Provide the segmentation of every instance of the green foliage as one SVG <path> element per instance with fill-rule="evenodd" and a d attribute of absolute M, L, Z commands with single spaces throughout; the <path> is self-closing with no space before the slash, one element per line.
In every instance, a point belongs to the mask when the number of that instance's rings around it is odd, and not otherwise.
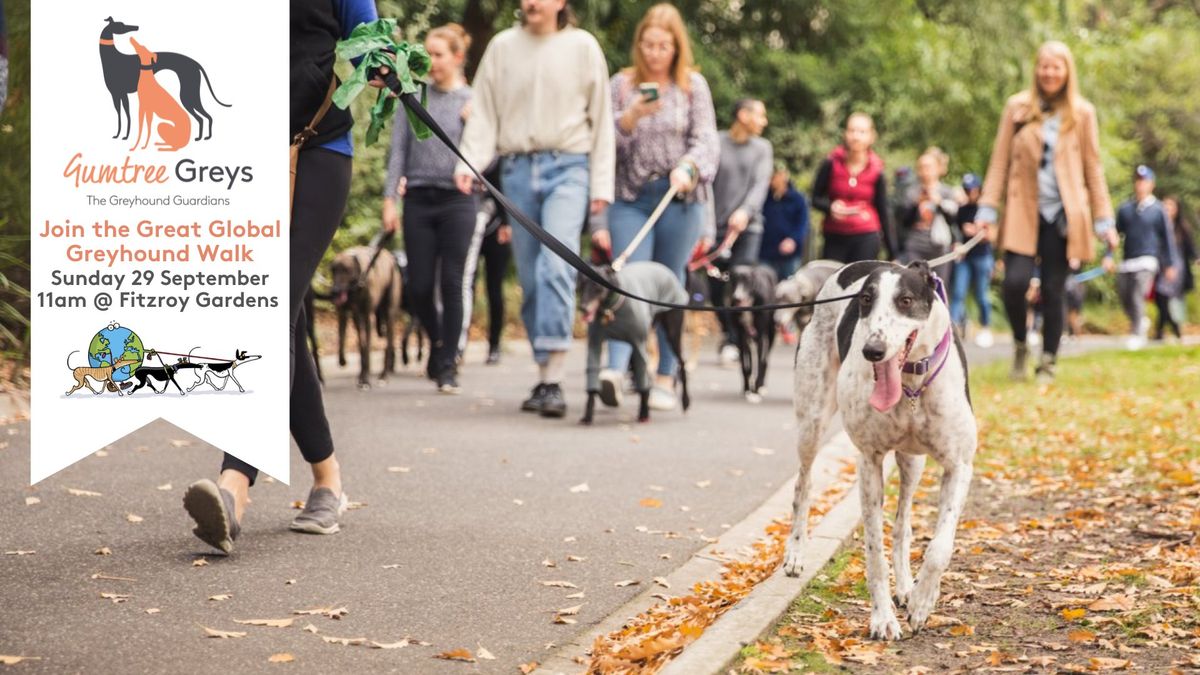
<path fill-rule="evenodd" d="M 10 51 L 9 92 L 4 109 L 0 111 L 0 362 L 6 362 L 16 367 L 29 361 L 29 294 L 30 166 L 28 159 L 30 151 L 29 2 L 7 2 L 5 6 Z M 0 368 L 0 377 L 20 375 Z"/>

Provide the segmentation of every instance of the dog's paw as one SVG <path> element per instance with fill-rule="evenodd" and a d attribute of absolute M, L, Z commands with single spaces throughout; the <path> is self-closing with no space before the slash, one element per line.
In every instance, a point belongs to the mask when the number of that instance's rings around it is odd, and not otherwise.
<path fill-rule="evenodd" d="M 577 422 L 581 425 L 590 426 L 593 422 L 592 418 L 588 417 L 583 417 Z"/>
<path fill-rule="evenodd" d="M 911 597 L 911 588 L 903 591 L 898 585 L 892 599 L 897 608 L 907 608 Z"/>
<path fill-rule="evenodd" d="M 909 599 L 907 606 L 909 613 L 908 622 L 914 634 L 918 633 L 924 626 L 929 617 L 932 613 L 937 601 L 939 593 L 936 584 L 926 584 L 918 583 L 914 588 Z"/>
<path fill-rule="evenodd" d="M 783 569 L 786 575 L 790 577 L 797 577 L 801 575 L 803 571 L 803 556 L 799 545 L 794 543 L 789 539 L 787 546 L 783 563 Z"/>
<path fill-rule="evenodd" d="M 357 386 L 358 390 L 363 391 L 369 391 L 371 388 L 371 384 L 368 382 L 364 382 L 360 381 Z"/>
<path fill-rule="evenodd" d="M 761 403 L 763 399 L 760 393 L 753 392 L 745 392 L 745 398 L 749 403 L 753 404 L 757 404 Z"/>
<path fill-rule="evenodd" d="M 890 604 L 886 609 L 872 611 L 869 629 L 869 638 L 876 640 L 898 640 L 903 636 L 897 616 Z"/>
<path fill-rule="evenodd" d="M 347 364 L 347 360 L 343 357 L 339 357 L 338 362 L 339 366 L 344 368 Z M 405 363 L 407 364 L 407 360 Z"/>

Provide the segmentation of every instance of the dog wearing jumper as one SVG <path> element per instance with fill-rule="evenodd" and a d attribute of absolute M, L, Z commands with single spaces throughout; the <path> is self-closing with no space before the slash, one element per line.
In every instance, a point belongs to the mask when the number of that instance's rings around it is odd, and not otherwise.
<path fill-rule="evenodd" d="M 942 283 L 922 260 L 905 267 L 893 263 L 865 261 L 847 265 L 825 283 L 818 299 L 856 293 L 856 298 L 819 305 L 799 342 L 794 379 L 800 465 L 796 488 L 792 529 L 787 544 L 783 570 L 791 577 L 801 574 L 806 543 L 811 467 L 828 420 L 840 409 L 847 434 L 861 452 L 858 469 L 863 518 L 867 584 L 871 598 L 870 638 L 892 640 L 902 636 L 895 606 L 907 608 L 910 629 L 920 632 L 938 601 L 941 577 L 950 563 L 957 528 L 969 490 L 978 433 L 969 395 L 967 364 L 962 347 L 954 335 Z M 911 506 L 928 455 L 942 466 L 938 521 L 915 582 L 910 568 Z M 901 480 L 892 547 L 895 595 L 888 594 L 888 571 L 883 546 L 884 457 L 894 449 Z"/>
<path fill-rule="evenodd" d="M 629 343 L 634 349 L 631 359 L 639 400 L 638 422 L 649 421 L 649 395 L 651 379 L 646 342 L 656 323 L 662 322 L 671 347 L 683 363 L 682 342 L 684 311 L 680 309 L 668 309 L 633 300 L 612 292 L 584 276 L 580 281 L 580 310 L 588 327 L 587 386 L 588 399 L 581 424 L 592 424 L 596 399 L 600 393 L 600 369 L 604 341 L 615 340 Z M 648 299 L 678 304 L 687 304 L 688 296 L 675 273 L 660 263 L 648 261 L 628 263 L 618 272 L 609 265 L 592 266 L 613 285 Z M 686 367 L 680 367 L 678 372 L 682 407 L 685 412 L 690 406 Z"/>
<path fill-rule="evenodd" d="M 750 403 L 761 403 L 769 357 L 775 336 L 774 320 L 771 311 L 759 310 L 739 312 L 730 323 L 735 343 L 739 351 L 743 385 L 743 394 Z M 777 277 L 773 269 L 765 265 L 737 265 L 730 269 L 729 306 L 744 307 L 774 304 Z"/>
<path fill-rule="evenodd" d="M 835 261 L 827 260 L 815 260 L 806 264 L 791 276 L 782 280 L 775 287 L 775 303 L 786 304 L 809 302 L 816 298 L 826 280 L 844 265 Z M 810 322 L 815 311 L 813 306 L 796 308 L 782 309 L 775 311 L 775 322 L 781 331 L 790 331 L 794 326 L 800 334 Z"/>
<path fill-rule="evenodd" d="M 338 316 L 338 361 L 340 366 L 346 366 L 346 329 L 348 320 L 352 318 L 355 326 L 360 358 L 359 389 L 370 389 L 369 375 L 370 365 L 371 322 L 374 318 L 376 333 L 385 340 L 384 363 L 378 379 L 382 384 L 395 370 L 395 323 L 398 318 L 402 288 L 400 271 L 391 250 L 381 250 L 372 263 L 373 248 L 365 246 L 356 246 L 336 254 L 331 264 L 332 280 L 331 294 Z"/>
<path fill-rule="evenodd" d="M 164 123 L 158 125 L 157 131 L 161 139 L 155 146 L 161 151 L 175 151 L 187 145 L 190 139 L 191 127 L 191 119 L 188 114 L 175 98 L 160 85 L 153 71 L 153 66 L 158 56 L 146 48 L 135 39 L 131 38 L 130 42 L 139 57 L 141 67 L 136 91 L 138 99 L 138 135 L 130 151 L 136 150 L 144 129 L 147 138 L 141 147 L 145 149 L 154 135 L 155 129 L 153 125 L 155 116 L 162 119 Z"/>

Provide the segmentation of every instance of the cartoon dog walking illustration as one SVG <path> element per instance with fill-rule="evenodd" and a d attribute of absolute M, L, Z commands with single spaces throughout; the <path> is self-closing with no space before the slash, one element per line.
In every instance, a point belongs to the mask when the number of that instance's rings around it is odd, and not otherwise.
<path fill-rule="evenodd" d="M 146 149 L 155 132 L 154 119 L 157 114 L 164 122 L 158 125 L 157 131 L 162 140 L 156 144 L 160 151 L 176 151 L 187 145 L 190 138 L 191 120 L 184 108 L 158 83 L 152 69 L 157 56 L 134 39 L 129 40 L 140 58 L 140 74 L 136 91 L 138 99 L 138 134 L 131 150 L 135 150 L 145 130 L 146 139 L 141 148 Z"/>
<path fill-rule="evenodd" d="M 71 370 L 76 383 L 74 387 L 67 391 L 65 395 L 69 396 L 80 388 L 86 387 L 97 395 L 103 393 L 106 384 L 111 382 L 114 371 L 125 366 L 139 363 L 139 359 L 121 359 L 110 365 L 95 367 L 78 367 L 71 369 L 70 364 L 70 355 L 68 354 L 67 365 Z M 88 379 L 89 377 L 97 381 L 102 387 L 98 390 L 94 389 Z M 115 389 L 119 396 L 123 395 L 119 386 Z M 76 349 L 71 355 L 80 351 Z"/>
<path fill-rule="evenodd" d="M 202 364 L 197 382 L 187 389 L 189 393 L 201 385 L 207 383 L 216 391 L 222 391 L 231 380 L 237 387 L 244 394 L 245 390 L 235 375 L 235 370 L 240 366 L 251 361 L 261 359 L 262 355 L 249 355 L 243 350 L 235 350 L 235 359 L 228 361 Z M 221 380 L 220 386 L 218 386 L 216 380 Z"/>
<path fill-rule="evenodd" d="M 128 139 L 131 129 L 129 95 L 138 90 L 141 65 L 139 56 L 118 51 L 114 43 L 114 36 L 137 31 L 139 26 L 125 24 L 108 17 L 106 25 L 99 36 L 99 48 L 105 84 L 112 98 L 112 103 L 117 114 L 118 128 L 113 138 Z M 197 61 L 185 55 L 172 52 L 158 52 L 156 60 L 151 65 L 151 72 L 155 74 L 163 70 L 173 71 L 178 77 L 180 85 L 179 97 L 183 107 L 195 118 L 197 125 L 196 141 L 210 139 L 212 135 L 212 118 L 203 106 L 201 85 L 203 79 L 214 101 L 224 107 L 233 107 L 217 99 L 207 72 Z M 123 110 L 125 119 L 124 136 L 121 135 L 122 125 L 121 114 Z M 204 122 L 208 123 L 206 134 Z"/>

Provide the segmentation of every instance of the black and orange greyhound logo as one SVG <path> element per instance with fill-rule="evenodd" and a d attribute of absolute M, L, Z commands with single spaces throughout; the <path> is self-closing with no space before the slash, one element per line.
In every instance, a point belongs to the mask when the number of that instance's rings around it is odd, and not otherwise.
<path fill-rule="evenodd" d="M 196 60 L 180 53 L 152 51 L 131 37 L 130 41 L 136 53 L 128 54 L 119 51 L 114 43 L 114 36 L 138 31 L 138 26 L 128 25 L 108 17 L 99 39 L 99 48 L 105 83 L 110 93 L 117 116 L 118 128 L 113 138 L 128 139 L 131 131 L 129 95 L 136 94 L 138 103 L 138 135 L 131 150 L 136 149 L 145 135 L 144 150 L 156 132 L 161 140 L 155 144 L 160 151 L 176 151 L 186 146 L 190 140 L 206 140 L 212 137 L 212 118 L 204 108 L 201 96 L 201 82 L 205 82 L 214 101 L 224 107 L 232 107 L 217 99 L 206 71 Z M 178 77 L 180 88 L 178 101 L 156 81 L 156 74 L 163 70 L 173 71 Z M 191 138 L 191 114 L 197 120 L 196 138 Z M 153 124 L 156 116 L 163 122 L 155 129 Z M 124 136 L 122 136 L 122 112 L 124 112 Z"/>

